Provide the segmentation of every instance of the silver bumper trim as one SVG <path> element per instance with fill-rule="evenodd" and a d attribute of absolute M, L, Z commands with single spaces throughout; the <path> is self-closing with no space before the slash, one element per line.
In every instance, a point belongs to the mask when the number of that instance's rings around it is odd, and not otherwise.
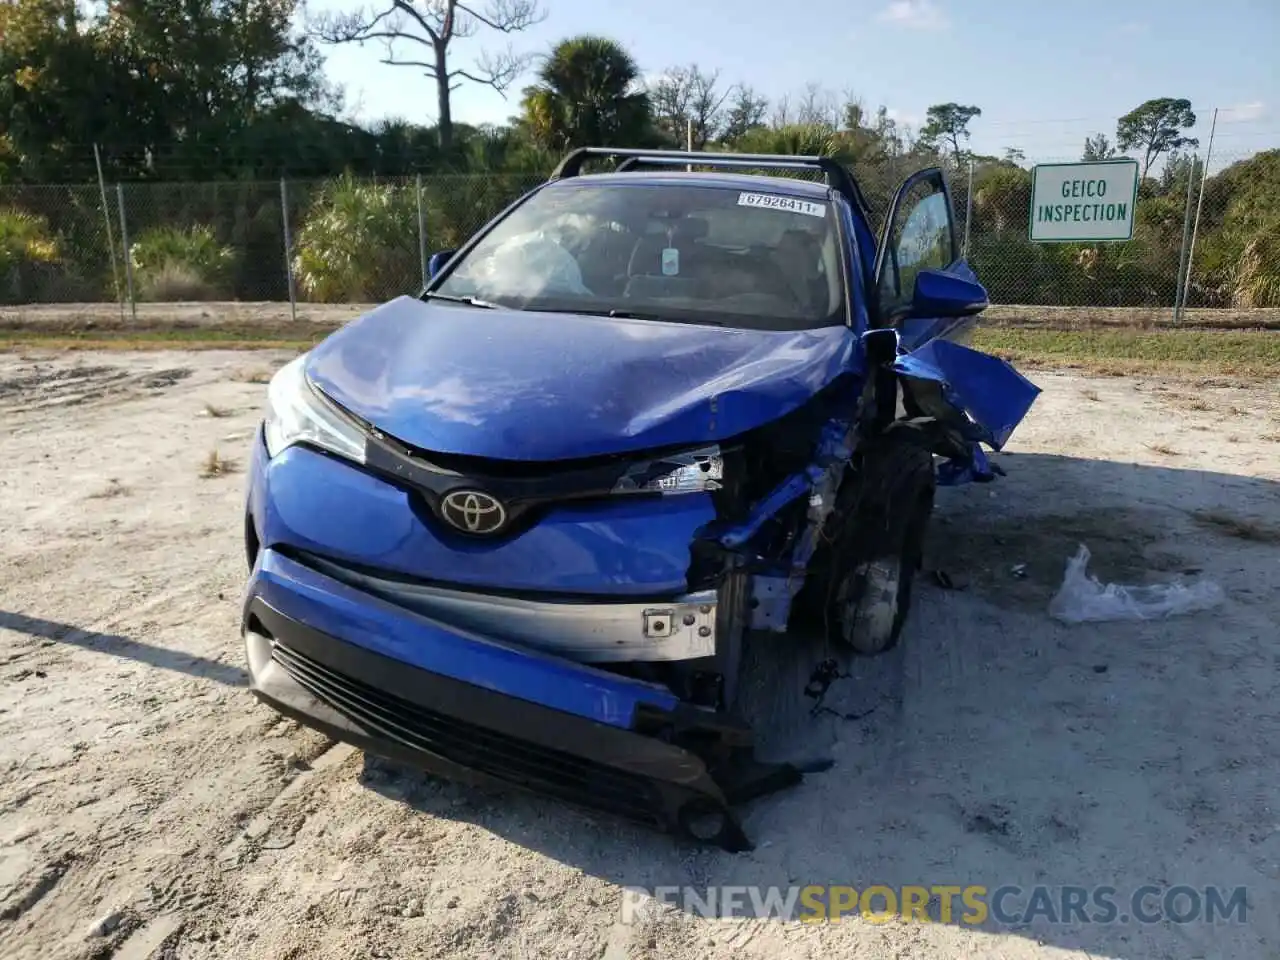
<path fill-rule="evenodd" d="M 581 662 L 680 661 L 714 656 L 716 649 L 717 591 L 701 591 L 662 601 L 595 602 L 589 603 L 530 600 L 406 583 L 363 574 L 311 557 L 307 562 L 319 571 L 351 586 L 449 626 L 501 640 L 521 644 Z"/>

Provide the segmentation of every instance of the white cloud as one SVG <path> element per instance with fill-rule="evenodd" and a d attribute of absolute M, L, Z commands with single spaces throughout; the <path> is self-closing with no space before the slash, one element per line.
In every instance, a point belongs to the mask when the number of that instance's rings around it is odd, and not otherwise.
<path fill-rule="evenodd" d="M 1261 101 L 1255 101 L 1224 108 L 1221 112 L 1226 115 L 1222 119 L 1233 122 L 1248 122 L 1260 120 L 1266 115 L 1266 104 Z"/>
<path fill-rule="evenodd" d="M 886 108 L 886 115 L 901 127 L 906 126 L 915 129 L 921 126 L 924 120 L 922 116 L 891 107 Z"/>
<path fill-rule="evenodd" d="M 637 81 L 637 86 L 642 89 L 651 90 L 666 77 L 666 70 L 649 70 L 647 71 L 642 71 Z"/>
<path fill-rule="evenodd" d="M 931 0 L 893 0 L 881 12 L 878 17 L 879 21 L 891 23 L 911 29 L 932 30 L 945 28 L 948 24 L 947 18 L 941 8 Z"/>

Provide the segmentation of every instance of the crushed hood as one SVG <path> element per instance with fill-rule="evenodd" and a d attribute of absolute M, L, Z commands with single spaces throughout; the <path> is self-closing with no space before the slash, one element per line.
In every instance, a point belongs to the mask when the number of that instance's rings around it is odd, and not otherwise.
<path fill-rule="evenodd" d="M 699 325 L 482 308 L 400 296 L 336 331 L 312 350 L 306 369 L 313 384 L 337 403 L 401 441 L 434 452 L 525 461 L 567 459 L 721 440 L 782 416 L 803 403 L 840 373 L 854 352 L 855 339 L 845 327 L 793 332 L 757 331 Z"/>

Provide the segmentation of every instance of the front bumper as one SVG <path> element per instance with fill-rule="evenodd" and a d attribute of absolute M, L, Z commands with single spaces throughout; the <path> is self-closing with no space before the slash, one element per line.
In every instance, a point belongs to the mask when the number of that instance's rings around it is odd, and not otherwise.
<path fill-rule="evenodd" d="M 568 600 L 540 600 L 416 583 L 356 570 L 310 555 L 305 560 L 313 568 L 360 591 L 385 600 L 441 624 L 484 636 L 501 638 L 519 646 L 541 650 L 582 663 L 687 661 L 715 657 L 718 597 L 715 589 L 644 602 L 575 602 Z"/>
<path fill-rule="evenodd" d="M 751 846 L 729 808 L 735 802 L 800 779 L 790 768 L 768 768 L 766 788 L 751 761 L 749 731 L 717 715 L 680 703 L 664 688 L 465 633 L 365 594 L 271 550 L 263 550 L 247 590 L 242 627 L 254 694 L 279 712 L 368 751 L 462 781 L 514 786 L 739 851 Z"/>

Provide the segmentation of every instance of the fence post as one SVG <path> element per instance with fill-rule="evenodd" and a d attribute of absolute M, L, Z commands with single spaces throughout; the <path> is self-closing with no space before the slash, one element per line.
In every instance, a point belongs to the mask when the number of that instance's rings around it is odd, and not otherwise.
<path fill-rule="evenodd" d="M 974 162 L 972 157 L 969 158 L 968 181 L 966 199 L 965 220 L 962 256 L 967 260 L 970 235 L 970 224 L 972 212 L 973 183 L 974 171 Z"/>
<path fill-rule="evenodd" d="M 124 318 L 124 299 L 119 280 L 119 273 L 117 263 L 117 254 L 114 244 L 114 239 L 99 146 L 95 142 L 94 152 L 107 235 L 109 252 L 112 270 L 114 291 L 120 308 L 120 316 L 123 324 Z"/>
<path fill-rule="evenodd" d="M 292 248 L 286 179 L 282 174 L 280 181 L 284 251 L 289 297 L 291 309 L 291 319 L 296 322 L 296 302 L 295 283 L 292 265 Z"/>
<path fill-rule="evenodd" d="M 1209 167 L 1212 154 L 1218 109 L 1215 107 L 1212 121 L 1206 156 L 1203 166 L 1198 199 L 1193 223 L 1186 269 L 1184 274 L 1182 300 L 1184 310 L 1189 294 L 1190 279 L 1194 263 L 1194 253 L 1197 237 Z"/>
<path fill-rule="evenodd" d="M 419 173 L 415 179 L 415 183 L 418 223 L 418 231 L 423 289 L 425 289 L 429 281 L 428 272 L 428 265 L 427 242 L 422 187 L 422 177 Z"/>
<path fill-rule="evenodd" d="M 122 245 L 122 250 L 124 257 L 128 295 L 130 304 L 132 320 L 135 324 L 137 320 L 136 302 L 131 259 L 129 252 L 129 243 L 123 189 L 122 183 L 117 182 L 117 195 Z"/>
<path fill-rule="evenodd" d="M 1180 254 L 1179 267 L 1176 282 L 1174 313 L 1174 324 L 1181 320 L 1183 283 L 1191 226 L 1191 210 L 1197 157 L 1193 155 L 1190 167 L 1188 171 L 1188 185 L 1184 216 L 1184 226 Z"/>

